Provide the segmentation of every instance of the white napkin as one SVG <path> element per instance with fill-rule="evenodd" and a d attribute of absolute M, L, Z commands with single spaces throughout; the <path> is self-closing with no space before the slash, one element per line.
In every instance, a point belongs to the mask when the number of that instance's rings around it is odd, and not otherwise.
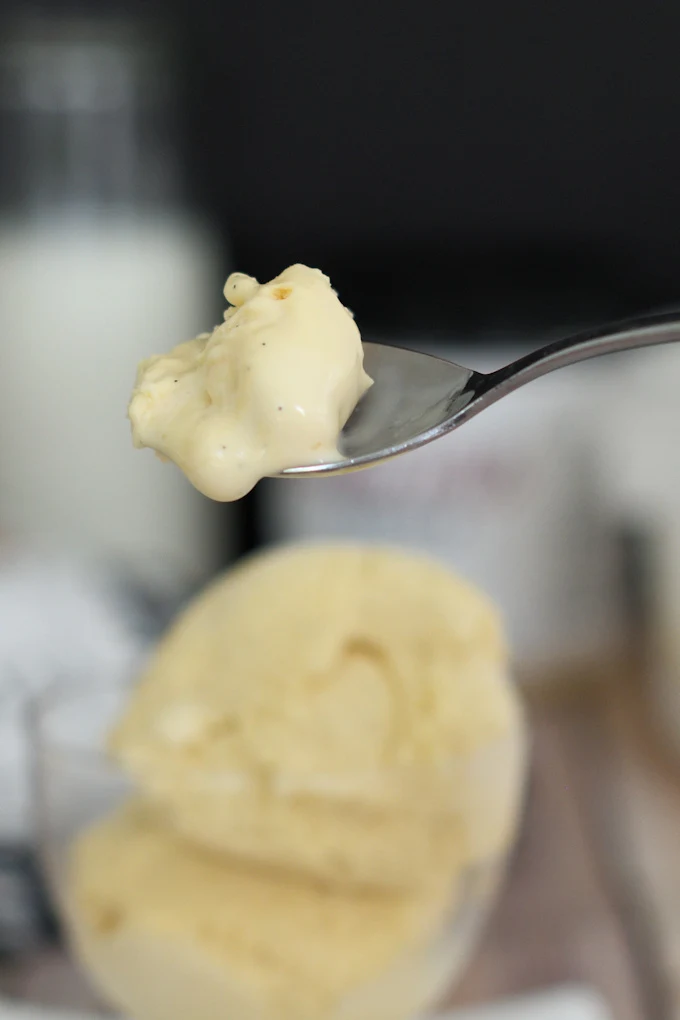
<path fill-rule="evenodd" d="M 87 1014 L 71 1011 L 50 1009 L 46 1007 L 3 999 L 0 1003 L 0 1020 L 101 1020 L 101 1015 Z"/>
<path fill-rule="evenodd" d="M 149 639 L 137 626 L 136 602 L 127 594 L 119 578 L 98 565 L 93 565 L 59 554 L 2 547 L 0 551 L 0 787 L 4 788 L 0 803 L 0 842 L 26 843 L 29 833 L 29 795 L 28 750 L 23 712 L 26 696 L 38 693 L 55 680 L 86 681 L 93 685 L 127 679 L 148 649 Z"/>
<path fill-rule="evenodd" d="M 449 1013 L 437 1020 L 613 1020 L 613 1016 L 599 995 L 585 987 L 571 986 L 481 1007 Z M 61 1010 L 54 1010 L 7 1001 L 0 1001 L 0 1020 L 96 1020 L 96 1016 Z"/>
<path fill-rule="evenodd" d="M 457 1011 L 448 1014 L 439 1020 L 614 1020 L 613 1015 L 599 995 L 589 988 L 576 986 L 567 986 L 490 1005 Z"/>

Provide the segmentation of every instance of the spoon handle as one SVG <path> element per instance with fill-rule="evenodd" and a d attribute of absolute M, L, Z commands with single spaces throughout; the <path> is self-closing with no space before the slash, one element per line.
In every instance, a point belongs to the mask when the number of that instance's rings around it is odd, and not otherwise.
<path fill-rule="evenodd" d="M 588 359 L 625 350 L 680 341 L 680 313 L 675 312 L 628 320 L 615 324 L 602 327 L 551 343 L 485 376 L 485 387 L 493 387 L 494 395 L 498 398 L 541 376 L 560 368 Z"/>

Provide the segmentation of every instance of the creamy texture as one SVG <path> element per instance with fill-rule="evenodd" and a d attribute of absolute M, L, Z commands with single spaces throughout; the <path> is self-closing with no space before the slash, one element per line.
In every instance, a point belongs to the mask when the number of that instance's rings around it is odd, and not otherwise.
<path fill-rule="evenodd" d="M 428 558 L 380 547 L 301 545 L 256 556 L 215 583 L 191 605 L 161 643 L 111 740 L 121 764 L 190 839 L 250 860 L 256 859 L 350 884 L 410 886 L 435 860 L 476 859 L 499 852 L 513 826 L 520 753 L 513 750 L 520 722 L 517 702 L 506 676 L 505 644 L 497 614 L 482 595 Z M 497 808 L 488 811 L 480 784 L 488 771 L 483 790 L 496 790 Z"/>
<path fill-rule="evenodd" d="M 143 806 L 131 805 L 87 833 L 77 846 L 74 863 L 73 912 L 76 936 L 86 963 L 116 1006 L 128 1015 L 146 1020 L 221 1020 L 226 1017 L 319 1020 L 346 1004 L 353 1018 L 406 1017 L 413 1015 L 423 1001 L 443 992 L 450 967 L 429 960 L 431 937 L 454 904 L 455 890 L 451 875 L 430 875 L 425 886 L 414 895 L 384 896 L 376 892 L 351 894 L 301 881 L 281 880 L 276 874 L 243 867 L 197 851 L 173 837 Z"/>
<path fill-rule="evenodd" d="M 223 1020 L 407 1020 L 435 1002 L 470 947 L 469 903 L 458 927 L 452 919 L 477 875 L 473 914 L 483 910 L 516 825 L 524 765 L 523 725 L 516 697 L 508 680 L 504 636 L 495 612 L 481 594 L 428 559 L 389 548 L 321 545 L 285 548 L 259 555 L 222 577 L 186 610 L 159 646 L 111 737 L 111 750 L 136 782 L 139 797 L 82 835 L 73 847 L 66 901 L 80 958 L 113 1004 L 136 1020 Z"/>
<path fill-rule="evenodd" d="M 149 447 L 179 466 L 196 488 L 213 499 L 227 501 L 240 498 L 263 477 L 276 474 L 288 467 L 337 460 L 337 436 L 371 382 L 363 368 L 362 338 L 351 314 L 340 302 L 327 277 L 318 270 L 295 264 L 266 285 L 238 272 L 229 277 L 223 290 L 230 305 L 223 323 L 207 333 L 141 363 L 128 411 L 135 447 Z"/>

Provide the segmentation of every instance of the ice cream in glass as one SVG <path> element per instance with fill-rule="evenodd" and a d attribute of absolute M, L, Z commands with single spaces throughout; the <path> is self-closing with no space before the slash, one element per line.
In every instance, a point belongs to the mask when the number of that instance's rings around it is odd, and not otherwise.
<path fill-rule="evenodd" d="M 404 550 L 360 544 L 301 544 L 259 553 L 218 579 L 187 608 L 162 641 L 112 724 L 100 764 L 128 782 L 105 809 L 95 795 L 78 823 L 58 829 L 65 849 L 55 877 L 74 950 L 106 1001 L 135 1020 L 406 1020 L 437 1004 L 465 962 L 492 898 L 517 828 L 526 760 L 522 712 L 509 675 L 506 644 L 497 612 L 482 594 L 434 561 Z M 54 763 L 65 758 L 51 755 L 47 783 L 59 782 Z M 97 768 L 90 757 L 85 781 L 95 784 Z"/>

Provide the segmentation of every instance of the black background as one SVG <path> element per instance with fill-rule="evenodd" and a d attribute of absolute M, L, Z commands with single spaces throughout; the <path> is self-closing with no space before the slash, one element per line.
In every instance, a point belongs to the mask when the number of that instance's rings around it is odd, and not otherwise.
<path fill-rule="evenodd" d="M 502 326 L 504 317 L 597 316 L 677 299 L 680 270 L 680 61 L 680 5 L 669 3 L 432 3 L 392 4 L 379 0 L 340 4 L 315 2 L 234 4 L 198 0 L 191 9 L 176 9 L 185 32 L 193 149 L 198 155 L 198 188 L 232 233 L 238 264 L 265 276 L 298 259 L 323 266 L 367 325 L 420 324 L 427 313 L 433 326 L 489 320 Z"/>
<path fill-rule="evenodd" d="M 454 2 L 390 3 L 386 0 L 341 3 L 312 0 L 233 2 L 206 0 L 105 4 L 92 0 L 80 9 L 155 17 L 177 39 L 184 81 L 188 158 L 195 194 L 231 239 L 236 262 L 243 270 L 267 277 L 295 260 L 324 267 L 367 329 L 428 327 L 472 330 L 528 323 L 539 327 L 639 310 L 679 298 L 680 150 L 680 5 L 673 2 Z M 49 12 L 75 9 L 54 0 L 40 5 Z"/>

